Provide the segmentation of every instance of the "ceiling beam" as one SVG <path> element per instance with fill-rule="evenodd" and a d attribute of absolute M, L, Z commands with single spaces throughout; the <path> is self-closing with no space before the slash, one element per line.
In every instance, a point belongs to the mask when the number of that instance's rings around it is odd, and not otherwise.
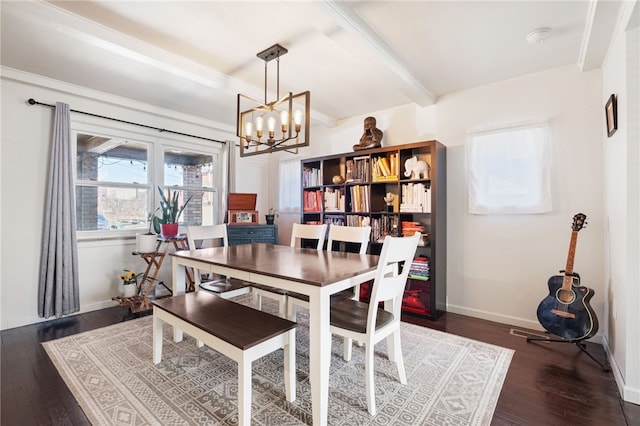
<path fill-rule="evenodd" d="M 402 91 L 418 105 L 423 107 L 431 105 L 435 103 L 436 98 L 429 88 L 425 87 L 420 80 L 415 77 L 406 64 L 395 52 L 353 9 L 350 3 L 343 1 L 326 0 L 320 4 L 322 8 L 337 19 L 340 26 L 347 31 L 353 34 L 361 40 L 381 58 L 383 63 L 404 83 L 405 90 Z"/>

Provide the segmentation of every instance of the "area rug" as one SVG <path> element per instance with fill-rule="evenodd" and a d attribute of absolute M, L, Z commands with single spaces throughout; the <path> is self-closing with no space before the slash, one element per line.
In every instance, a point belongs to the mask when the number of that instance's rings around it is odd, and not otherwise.
<path fill-rule="evenodd" d="M 181 343 L 172 342 L 171 327 L 164 327 L 163 360 L 157 365 L 152 364 L 152 317 L 141 318 L 43 343 L 51 359 L 91 423 L 97 425 L 232 425 L 237 423 L 237 364 L 207 347 L 197 348 L 195 341 L 187 335 Z M 336 425 L 489 425 L 513 354 L 512 350 L 402 322 L 402 345 L 408 384 L 400 385 L 395 364 L 386 359 L 386 342 L 376 344 L 375 377 L 377 415 L 373 417 L 367 413 L 365 394 L 364 349 L 354 345 L 352 361 L 346 363 L 342 358 L 342 339 L 333 338 L 329 390 L 328 424 Z M 308 319 L 303 311 L 298 314 L 297 347 L 297 399 L 291 404 L 284 397 L 283 367 L 283 350 L 277 351 L 253 363 L 252 388 L 252 425 L 304 425 L 312 422 L 308 370 Z"/>

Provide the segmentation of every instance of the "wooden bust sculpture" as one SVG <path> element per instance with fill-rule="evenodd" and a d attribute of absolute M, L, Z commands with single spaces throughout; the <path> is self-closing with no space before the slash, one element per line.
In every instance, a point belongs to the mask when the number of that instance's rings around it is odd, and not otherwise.
<path fill-rule="evenodd" d="M 381 142 L 383 137 L 383 133 L 380 129 L 376 128 L 376 121 L 375 117 L 366 117 L 364 121 L 364 131 L 359 143 L 353 146 L 354 151 L 373 148 L 377 148 L 381 147 Z"/>

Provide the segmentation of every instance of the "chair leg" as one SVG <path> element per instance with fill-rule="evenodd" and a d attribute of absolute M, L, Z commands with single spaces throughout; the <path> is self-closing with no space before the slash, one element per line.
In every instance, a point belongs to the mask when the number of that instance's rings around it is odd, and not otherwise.
<path fill-rule="evenodd" d="M 254 304 L 258 310 L 262 310 L 262 298 L 260 294 L 256 291 L 253 292 L 253 300 Z"/>
<path fill-rule="evenodd" d="M 290 301 L 287 301 L 287 318 L 291 321 L 296 321 L 296 305 Z"/>
<path fill-rule="evenodd" d="M 365 352 L 365 360 L 366 382 L 366 395 L 368 411 L 371 416 L 376 416 L 375 396 L 374 373 L 374 349 L 373 345 L 366 345 Z"/>
<path fill-rule="evenodd" d="M 288 311 L 287 302 L 287 296 L 281 296 L 278 303 L 279 303 L 279 316 L 282 318 L 287 319 L 287 309 Z"/>
<path fill-rule="evenodd" d="M 403 358 L 401 348 L 400 330 L 398 329 L 387 337 L 387 345 L 388 357 L 390 361 L 395 362 L 397 366 L 400 383 L 404 385 L 407 383 L 406 375 L 403 362 Z"/>
<path fill-rule="evenodd" d="M 343 359 L 347 362 L 351 360 L 352 354 L 352 339 L 350 338 L 344 337 L 343 346 Z"/>

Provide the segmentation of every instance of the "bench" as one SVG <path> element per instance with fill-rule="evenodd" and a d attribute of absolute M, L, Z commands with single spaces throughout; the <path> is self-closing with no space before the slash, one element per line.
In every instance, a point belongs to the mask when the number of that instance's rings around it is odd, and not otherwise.
<path fill-rule="evenodd" d="M 177 342 L 181 340 L 183 331 L 195 338 L 200 346 L 204 344 L 237 362 L 238 366 L 238 425 L 249 425 L 251 418 L 251 386 L 252 362 L 257 359 L 280 348 L 284 348 L 284 372 L 286 400 L 290 402 L 294 401 L 296 396 L 295 377 L 295 333 L 296 323 L 225 299 L 205 291 L 198 291 L 168 298 L 153 300 L 153 363 L 158 364 L 162 359 L 163 323 L 171 325 L 180 332 L 175 334 Z"/>

